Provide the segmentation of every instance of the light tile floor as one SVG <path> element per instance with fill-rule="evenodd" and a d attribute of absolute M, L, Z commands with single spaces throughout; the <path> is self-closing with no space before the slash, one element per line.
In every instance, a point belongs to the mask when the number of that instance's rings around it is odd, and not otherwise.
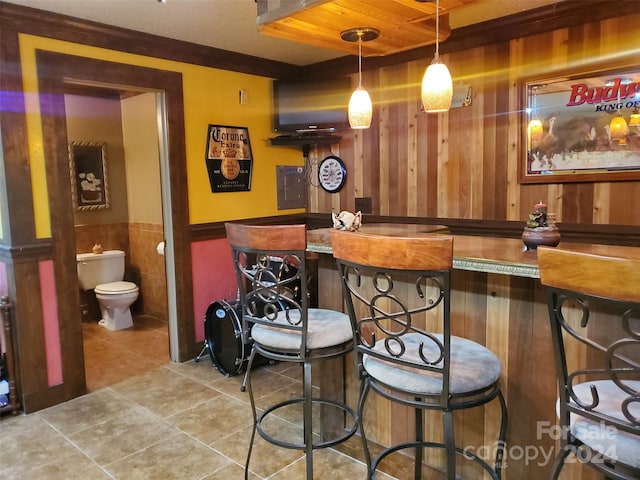
<path fill-rule="evenodd" d="M 243 478 L 245 458 L 252 425 L 248 394 L 240 391 L 242 376 L 225 377 L 214 368 L 207 355 L 198 362 L 175 363 L 168 361 L 168 341 L 166 324 L 149 317 L 136 317 L 134 328 L 112 333 L 95 324 L 85 323 L 85 363 L 89 394 L 32 414 L 0 418 L 0 480 L 114 479 L 133 480 L 173 479 L 230 480 Z M 250 479 L 297 480 L 304 478 L 304 456 L 298 451 L 285 449 L 269 444 L 257 436 L 251 463 Z M 314 479 L 365 479 L 365 471 L 359 439 L 354 438 L 336 448 L 317 450 L 314 455 Z M 277 364 L 259 367 L 253 373 L 253 384 L 258 406 L 263 406 L 301 384 L 297 366 Z M 285 435 L 298 436 L 301 428 L 287 419 L 275 419 L 277 429 Z M 391 480 L 395 478 L 379 472 L 378 480 Z"/>

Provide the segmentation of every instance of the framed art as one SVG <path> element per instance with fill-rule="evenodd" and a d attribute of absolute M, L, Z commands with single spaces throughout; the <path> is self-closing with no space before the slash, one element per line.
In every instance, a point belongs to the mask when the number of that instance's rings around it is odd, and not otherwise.
<path fill-rule="evenodd" d="M 521 132 L 522 156 L 519 167 L 519 178 L 521 183 L 551 183 L 632 180 L 640 179 L 640 68 L 636 66 L 596 69 L 580 73 L 565 72 L 546 78 L 524 79 L 522 85 Z"/>
<path fill-rule="evenodd" d="M 252 162 L 253 162 L 251 146 L 247 127 L 216 125 L 210 124 L 208 128 L 207 135 L 206 156 L 205 160 L 212 192 L 227 192 L 250 191 L 251 185 Z"/>
<path fill-rule="evenodd" d="M 69 160 L 73 201 L 75 210 L 84 211 L 110 208 L 106 161 L 105 144 L 101 142 L 74 142 L 69 143 Z"/>

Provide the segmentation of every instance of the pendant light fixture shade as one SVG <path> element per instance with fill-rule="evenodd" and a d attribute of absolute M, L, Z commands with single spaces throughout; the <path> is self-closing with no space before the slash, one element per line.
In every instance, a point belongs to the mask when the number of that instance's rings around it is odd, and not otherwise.
<path fill-rule="evenodd" d="M 609 133 L 610 139 L 614 141 L 618 141 L 620 145 L 626 144 L 626 138 L 628 131 L 628 126 L 626 121 L 622 115 L 620 108 L 621 105 L 620 92 L 618 89 L 618 109 L 615 115 L 610 122 L 609 127 Z"/>
<path fill-rule="evenodd" d="M 626 120 L 618 113 L 611 121 L 609 127 L 610 139 L 619 141 L 625 139 L 628 132 L 628 128 Z"/>
<path fill-rule="evenodd" d="M 432 64 L 427 68 L 423 77 L 421 94 L 423 106 L 425 111 L 434 113 L 448 111 L 451 105 L 453 92 L 452 78 L 446 65 L 437 62 Z"/>
<path fill-rule="evenodd" d="M 543 126 L 540 120 L 537 115 L 537 92 L 540 86 L 532 86 L 533 100 L 533 107 L 530 113 L 532 117 L 528 125 L 527 131 L 529 140 L 529 147 L 533 148 L 535 146 L 539 143 L 542 138 L 543 130 Z"/>
<path fill-rule="evenodd" d="M 436 0 L 436 32 L 435 53 L 433 61 L 426 70 L 422 80 L 421 96 L 424 110 L 431 113 L 444 112 L 448 111 L 451 105 L 453 91 L 452 78 L 447 66 L 439 61 L 439 0 Z"/>
<path fill-rule="evenodd" d="M 379 32 L 377 29 L 365 27 L 359 27 L 341 32 L 341 36 L 342 40 L 353 42 L 358 41 L 358 86 L 352 94 L 348 106 L 348 115 L 349 123 L 352 129 L 365 129 L 370 127 L 373 112 L 371 99 L 368 93 L 362 85 L 362 42 L 373 40 L 379 36 Z"/>
<path fill-rule="evenodd" d="M 542 136 L 543 130 L 543 126 L 541 122 L 538 118 L 533 118 L 530 122 L 528 126 L 528 132 L 530 141 L 530 145 L 534 145 L 540 142 Z"/>
<path fill-rule="evenodd" d="M 370 127 L 372 116 L 372 101 L 367 91 L 360 85 L 359 85 L 351 96 L 348 107 L 348 115 L 349 123 L 352 129 L 364 129 Z"/>

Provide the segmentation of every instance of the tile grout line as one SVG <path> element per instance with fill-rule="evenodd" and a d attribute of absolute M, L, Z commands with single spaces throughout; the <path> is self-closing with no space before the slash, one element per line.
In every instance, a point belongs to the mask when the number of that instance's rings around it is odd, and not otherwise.
<path fill-rule="evenodd" d="M 95 465 L 111 479 L 116 480 L 114 476 L 109 473 L 105 468 L 93 459 L 87 455 L 83 449 L 62 432 L 54 425 L 40 415 L 39 418 L 44 422 L 66 441 L 73 446 L 77 453 L 81 455 L 85 458 L 90 462 Z M 45 467 L 48 465 L 54 465 L 55 461 L 48 464 L 39 467 Z"/>

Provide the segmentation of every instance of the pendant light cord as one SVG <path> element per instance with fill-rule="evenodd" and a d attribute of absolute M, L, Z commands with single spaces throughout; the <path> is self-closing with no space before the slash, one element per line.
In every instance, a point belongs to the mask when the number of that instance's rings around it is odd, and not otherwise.
<path fill-rule="evenodd" d="M 362 32 L 358 32 L 358 40 L 359 52 L 358 56 L 359 62 L 358 64 L 359 68 L 359 87 L 363 86 L 362 85 L 362 37 L 363 33 Z"/>
<path fill-rule="evenodd" d="M 439 63 L 439 0 L 436 0 L 436 42 L 434 60 L 432 63 Z"/>

